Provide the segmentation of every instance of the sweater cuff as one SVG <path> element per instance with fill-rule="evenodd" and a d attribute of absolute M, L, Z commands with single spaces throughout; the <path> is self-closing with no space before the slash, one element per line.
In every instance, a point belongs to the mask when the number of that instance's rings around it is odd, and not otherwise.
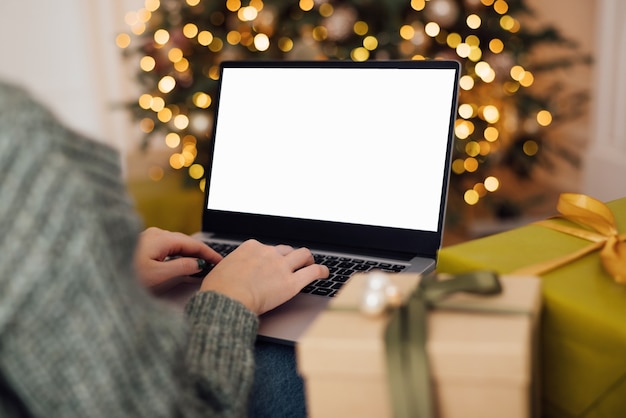
<path fill-rule="evenodd" d="M 185 313 L 189 320 L 192 326 L 203 324 L 219 324 L 222 329 L 233 335 L 239 335 L 248 340 L 250 344 L 253 344 L 256 338 L 259 322 L 258 317 L 241 303 L 222 294 L 216 292 L 208 291 L 206 292 L 198 292 L 190 299 L 185 308 Z"/>

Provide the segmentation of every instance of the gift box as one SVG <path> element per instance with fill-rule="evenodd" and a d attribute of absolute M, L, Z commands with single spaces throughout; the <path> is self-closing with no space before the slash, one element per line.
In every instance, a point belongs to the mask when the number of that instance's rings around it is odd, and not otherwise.
<path fill-rule="evenodd" d="M 518 277 L 508 276 L 500 278 L 502 293 L 489 297 L 458 293 L 444 299 L 450 308 L 429 309 L 424 318 L 410 317 L 410 327 L 420 327 L 420 319 L 426 325 L 427 339 L 425 344 L 434 408 L 440 418 L 481 417 L 508 418 L 536 416 L 536 371 L 534 359 L 538 313 L 540 309 L 540 281 L 534 277 Z M 374 317 L 361 312 L 368 274 L 361 274 L 353 277 L 306 332 L 296 347 L 299 373 L 304 377 L 308 412 L 310 417 L 373 417 L 380 418 L 398 416 L 391 380 L 407 370 L 390 370 L 388 358 L 390 348 L 386 332 L 397 308 Z M 414 274 L 394 274 L 387 277 L 405 301 L 419 283 L 421 276 Z M 424 395 L 417 386 L 404 389 L 420 398 Z"/>
<path fill-rule="evenodd" d="M 568 219 L 560 219 L 529 225 L 494 235 L 441 249 L 438 255 L 437 271 L 452 273 L 470 271 L 476 269 L 492 269 L 501 273 L 532 271 L 535 266 L 550 266 L 548 271 L 541 274 L 543 306 L 540 341 L 542 406 L 544 416 L 553 418 L 592 417 L 626 417 L 626 286 L 619 284 L 620 274 L 608 271 L 603 262 L 610 247 L 615 247 L 618 258 L 613 260 L 613 268 L 626 268 L 624 248 L 615 244 L 625 240 L 626 222 L 626 198 L 610 202 L 605 207 L 581 195 L 562 195 L 558 205 L 565 204 L 565 210 L 558 209 Z M 604 220 L 596 222 L 588 221 L 599 213 Z"/>

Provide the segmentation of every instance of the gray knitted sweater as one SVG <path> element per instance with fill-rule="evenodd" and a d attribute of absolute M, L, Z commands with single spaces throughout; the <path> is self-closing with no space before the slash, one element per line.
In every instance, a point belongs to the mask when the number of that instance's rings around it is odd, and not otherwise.
<path fill-rule="evenodd" d="M 41 106 L 35 103 L 23 91 L 0 83 L 0 416 L 69 417 L 108 417 L 244 416 L 253 375 L 253 347 L 258 321 L 254 315 L 237 302 L 215 293 L 198 294 L 187 305 L 185 318 L 159 303 L 139 286 L 132 267 L 132 259 L 140 225 L 120 179 L 119 157 L 111 148 L 90 141 L 64 128 Z"/>

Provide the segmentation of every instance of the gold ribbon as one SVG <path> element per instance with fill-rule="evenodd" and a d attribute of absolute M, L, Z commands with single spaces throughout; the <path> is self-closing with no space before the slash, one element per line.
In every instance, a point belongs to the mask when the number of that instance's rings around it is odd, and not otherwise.
<path fill-rule="evenodd" d="M 517 270 L 513 274 L 521 274 L 540 275 L 574 261 L 596 250 L 600 250 L 600 257 L 605 269 L 617 283 L 626 284 L 626 233 L 620 234 L 617 229 L 613 213 L 603 202 L 582 194 L 562 193 L 556 206 L 561 218 L 569 221 L 574 225 L 563 225 L 546 220 L 534 223 L 593 242 L 591 244 L 573 253 Z"/>

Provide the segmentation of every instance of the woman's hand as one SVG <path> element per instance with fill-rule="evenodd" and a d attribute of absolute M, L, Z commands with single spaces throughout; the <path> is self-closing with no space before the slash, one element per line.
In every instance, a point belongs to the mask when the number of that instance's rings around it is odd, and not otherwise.
<path fill-rule="evenodd" d="M 206 263 L 215 264 L 222 260 L 222 256 L 201 241 L 181 233 L 166 231 L 152 226 L 141 233 L 134 257 L 136 271 L 141 283 L 148 288 L 154 291 L 162 291 L 180 282 L 182 277 L 191 275 L 202 271 Z"/>
<path fill-rule="evenodd" d="M 328 267 L 313 263 L 314 259 L 310 251 L 305 248 L 295 249 L 284 245 L 272 246 L 264 245 L 254 240 L 248 240 L 217 264 L 202 282 L 201 291 L 215 291 L 226 295 L 242 303 L 249 309 L 259 315 L 272 309 L 292 298 L 305 286 L 315 279 L 327 278 L 329 274 Z"/>

